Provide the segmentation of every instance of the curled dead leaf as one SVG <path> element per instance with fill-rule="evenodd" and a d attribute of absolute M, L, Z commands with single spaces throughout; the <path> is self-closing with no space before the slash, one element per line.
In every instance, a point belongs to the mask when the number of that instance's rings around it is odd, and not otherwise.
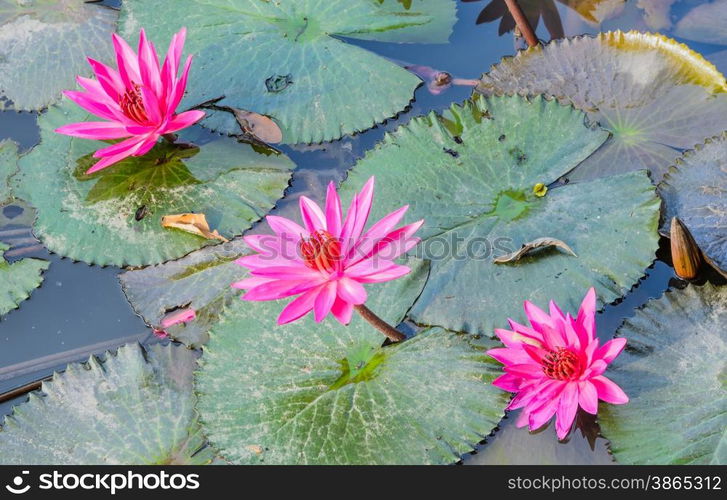
<path fill-rule="evenodd" d="M 281 142 L 283 137 L 282 132 L 278 125 L 270 117 L 246 110 L 231 108 L 239 124 L 244 132 L 253 136 L 268 144 L 276 144 Z"/>
<path fill-rule="evenodd" d="M 230 241 L 219 234 L 217 230 L 211 231 L 204 214 L 185 213 L 185 214 L 168 215 L 162 217 L 162 226 L 166 228 L 175 228 L 209 239 L 216 239 L 225 242 Z"/>
<path fill-rule="evenodd" d="M 516 262 L 529 253 L 539 248 L 548 247 L 558 247 L 570 254 L 577 257 L 574 251 L 564 242 L 558 239 L 550 237 L 542 237 L 522 245 L 520 249 L 514 252 L 497 257 L 493 259 L 493 263 L 505 263 Z"/>
<path fill-rule="evenodd" d="M 698 275 L 702 260 L 701 252 L 687 227 L 683 224 L 678 217 L 671 218 L 670 243 L 672 257 L 672 261 L 675 272 L 680 278 L 688 280 L 695 279 Z"/>

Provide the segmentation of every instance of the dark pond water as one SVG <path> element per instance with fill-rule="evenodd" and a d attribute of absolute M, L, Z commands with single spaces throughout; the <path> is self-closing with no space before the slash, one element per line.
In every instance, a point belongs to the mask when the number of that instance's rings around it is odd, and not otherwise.
<path fill-rule="evenodd" d="M 0 240 L 12 245 L 8 255 L 10 260 L 31 256 L 49 260 L 51 264 L 42 286 L 16 310 L 0 319 L 0 394 L 48 375 L 68 364 L 133 340 L 148 342 L 155 339 L 142 320 L 133 313 L 121 290 L 117 279 L 120 269 L 89 266 L 50 254 L 33 238 L 29 228 L 33 215 L 31 207 L 13 205 L 0 210 Z M 467 87 L 454 87 L 439 95 L 433 95 L 423 86 L 417 90 L 412 107 L 385 124 L 361 134 L 324 145 L 281 147 L 297 165 L 291 187 L 274 211 L 291 213 L 302 193 L 320 201 L 329 180 L 340 181 L 357 160 L 389 131 L 418 115 L 445 108 L 468 97 L 472 90 Z M 475 21 L 489 0 L 459 2 L 458 20 L 449 45 L 404 45 L 357 41 L 350 42 L 392 59 L 437 68 L 461 78 L 476 78 L 504 56 L 512 55 L 519 46 L 510 33 L 498 37 L 498 22 L 477 25 Z M 477 451 L 463 458 L 465 464 L 527 463 L 602 464 L 613 463 L 594 420 L 581 419 L 581 430 L 573 433 L 568 442 L 558 443 L 552 426 L 533 434 L 514 427 L 514 418 L 506 418 L 495 433 Z M 674 279 L 673 270 L 664 257 L 669 251 L 662 241 L 659 257 L 645 277 L 620 303 L 609 305 L 599 317 L 599 333 L 603 339 L 610 338 L 621 322 L 649 299 L 659 297 Z M 11 138 L 26 152 L 39 141 L 35 113 L 0 112 L 0 139 Z M 635 0 L 629 0 L 621 14 L 605 22 L 600 29 L 648 29 Z M 583 22 L 575 12 L 557 3 L 566 36 L 599 31 Z M 701 45 L 681 40 L 710 58 L 725 71 L 724 47 Z M 672 5 L 671 16 L 679 16 L 700 1 L 681 0 Z M 0 413 L 7 414 L 13 405 L 24 401 L 23 396 L 0 404 Z M 548 40 L 550 36 L 541 22 L 537 32 L 541 39 Z M 115 6 L 119 2 L 104 2 Z"/>

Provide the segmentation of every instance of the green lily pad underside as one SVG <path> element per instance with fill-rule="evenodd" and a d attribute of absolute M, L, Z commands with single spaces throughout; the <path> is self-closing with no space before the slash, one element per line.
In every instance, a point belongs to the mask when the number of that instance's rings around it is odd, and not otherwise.
<path fill-rule="evenodd" d="M 588 112 L 590 119 L 598 122 L 613 135 L 604 146 L 568 176 L 570 180 L 587 179 L 641 169 L 648 169 L 657 183 L 671 164 L 683 151 L 724 130 L 727 111 L 727 84 L 723 75 L 710 63 L 687 47 L 661 35 L 635 32 L 607 32 L 594 37 L 583 36 L 559 41 L 518 53 L 515 57 L 505 59 L 483 76 L 476 90 L 487 95 L 494 94 L 548 95 Z"/>
<path fill-rule="evenodd" d="M 443 118 L 434 114 L 414 120 L 390 134 L 353 169 L 340 189 L 345 203 L 371 175 L 375 175 L 377 186 L 372 218 L 380 217 L 404 204 L 411 205 L 407 217 L 426 220 L 419 234 L 423 240 L 413 252 L 433 261 L 429 282 L 409 315 L 420 324 L 442 326 L 452 330 L 492 335 L 494 326 L 503 326 L 508 317 L 522 319 L 522 300 L 528 299 L 544 307 L 552 298 L 566 311 L 576 311 L 586 289 L 595 285 L 601 304 L 612 302 L 630 289 L 653 261 L 658 239 L 657 229 L 660 203 L 644 170 L 590 181 L 551 187 L 543 198 L 532 193 L 536 184 L 550 185 L 594 152 L 608 137 L 605 131 L 584 126 L 584 113 L 539 97 L 532 100 L 516 97 L 477 98 L 460 106 L 454 106 Z M 553 248 L 540 250 L 510 264 L 493 264 L 493 258 L 520 248 L 523 244 L 542 237 L 557 238 L 573 249 L 577 257 Z"/>
<path fill-rule="evenodd" d="M 65 123 L 85 120 L 88 115 L 70 102 L 52 109 L 40 117 L 41 144 L 20 159 L 20 171 L 14 180 L 16 195 L 30 202 L 39 211 L 34 231 L 51 251 L 73 259 L 99 265 L 138 266 L 157 263 L 176 258 L 216 241 L 161 226 L 161 218 L 166 215 L 192 212 L 205 214 L 210 227 L 228 238 L 242 233 L 272 208 L 288 185 L 294 165 L 285 155 L 266 155 L 255 152 L 251 146 L 226 137 L 207 137 L 199 126 L 184 130 L 178 142 L 200 144 L 192 148 L 162 142 L 143 157 L 130 158 L 89 176 L 84 173 L 95 161 L 90 154 L 107 143 L 63 136 L 55 133 L 53 129 Z"/>
<path fill-rule="evenodd" d="M 668 172 L 659 186 L 659 191 L 664 201 L 665 209 L 662 221 L 661 232 L 668 237 L 670 229 L 672 217 L 678 217 L 687 227 L 704 255 L 717 270 L 727 277 L 727 131 L 720 136 L 714 137 L 693 151 L 685 153 Z"/>
<path fill-rule="evenodd" d="M 393 42 L 442 43 L 446 42 L 456 19 L 456 3 L 450 0 L 413 0 L 409 4 L 391 0 L 304 0 L 280 2 L 264 0 L 159 0 L 152 2 L 140 0 L 126 0 L 123 5 L 120 23 L 122 33 L 132 38 L 143 26 L 152 39 L 166 40 L 179 29 L 179 19 L 184 19 L 189 31 L 186 50 L 195 55 L 188 93 L 182 105 L 193 106 L 212 100 L 219 106 L 248 110 L 271 116 L 280 126 L 286 143 L 329 141 L 354 132 L 365 130 L 405 109 L 421 81 L 405 69 L 366 50 L 345 42 L 337 37 Z M 230 113 L 212 112 L 203 123 L 210 128 L 228 133 L 240 133 L 240 128 Z"/>
<path fill-rule="evenodd" d="M 43 280 L 42 273 L 49 267 L 49 263 L 43 260 L 32 258 L 27 258 L 11 263 L 7 262 L 3 257 L 3 253 L 10 248 L 9 246 L 0 241 L 0 316 L 1 316 L 18 307 L 20 303 L 27 299 L 33 290 L 40 286 Z"/>
<path fill-rule="evenodd" d="M 500 372 L 500 367 L 471 344 L 471 337 L 439 329 L 429 329 L 399 344 L 381 347 L 384 336 L 357 315 L 347 327 L 330 318 L 317 325 L 311 315 L 285 326 L 275 325 L 275 318 L 286 301 L 233 303 L 213 328 L 196 379 L 199 412 L 209 439 L 230 462 L 245 464 L 451 464 L 489 434 L 502 417 L 508 396 L 490 384 Z M 401 321 L 422 287 L 422 280 L 415 279 L 404 286 L 397 280 L 372 288 L 368 306 L 392 325 Z"/>
<path fill-rule="evenodd" d="M 119 12 L 108 7 L 81 0 L 52 0 L 34 1 L 0 0 L 0 95 L 12 101 L 15 110 L 39 110 L 58 100 L 62 90 L 74 87 L 76 75 L 90 76 L 91 70 L 87 62 L 87 57 L 108 62 L 113 58 L 111 34 L 115 29 Z M 0 100 L 0 108 L 8 104 Z"/>
<path fill-rule="evenodd" d="M 72 364 L 61 374 L 56 373 L 52 381 L 43 383 L 42 393 L 31 393 L 29 402 L 15 407 L 13 415 L 6 418 L 0 433 L 1 460 L 4 464 L 121 465 L 201 465 L 211 463 L 215 455 L 207 446 L 195 413 L 192 385 L 196 357 L 193 351 L 171 345 L 165 346 L 158 344 L 144 349 L 137 344 L 129 344 L 118 349 L 117 355 L 107 353 L 103 362 L 92 356 L 86 364 Z"/>
<path fill-rule="evenodd" d="M 623 388 L 631 400 L 627 405 L 602 405 L 598 416 L 603 433 L 611 442 L 611 448 L 618 462 L 629 464 L 727 464 L 727 342 L 727 288 L 708 284 L 702 287 L 690 286 L 683 290 L 670 291 L 660 298 L 649 302 L 620 328 L 617 335 L 628 339 L 627 349 L 609 366 L 608 376 Z"/>
<path fill-rule="evenodd" d="M 17 168 L 17 145 L 13 141 L 5 140 L 0 141 L 0 207 L 10 201 L 11 197 L 9 182 L 10 177 L 14 174 Z"/>

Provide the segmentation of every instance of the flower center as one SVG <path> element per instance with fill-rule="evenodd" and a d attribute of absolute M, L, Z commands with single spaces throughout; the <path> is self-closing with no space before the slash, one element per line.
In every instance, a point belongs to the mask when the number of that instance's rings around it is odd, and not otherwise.
<path fill-rule="evenodd" d="M 569 350 L 561 347 L 556 351 L 552 351 L 544 357 L 542 362 L 543 366 L 543 372 L 552 379 L 561 380 L 571 380 L 577 377 L 581 371 L 580 362 L 578 356 Z"/>
<path fill-rule="evenodd" d="M 140 90 L 140 85 L 134 83 L 132 89 L 127 89 L 125 93 L 122 97 L 119 104 L 124 115 L 138 123 L 144 123 L 148 122 L 148 117 L 145 110 Z"/>
<path fill-rule="evenodd" d="M 332 272 L 336 269 L 337 264 L 341 257 L 341 245 L 339 240 L 326 231 L 319 230 L 311 234 L 310 238 L 306 240 L 302 239 L 300 243 L 300 249 L 301 255 L 305 263 L 309 268 L 321 271 Z"/>

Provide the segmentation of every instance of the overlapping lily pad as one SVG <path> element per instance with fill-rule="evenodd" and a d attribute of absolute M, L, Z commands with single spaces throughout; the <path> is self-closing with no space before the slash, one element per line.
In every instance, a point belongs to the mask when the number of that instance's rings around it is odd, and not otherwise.
<path fill-rule="evenodd" d="M 192 80 L 184 103 L 190 106 L 213 100 L 219 106 L 250 110 L 271 116 L 282 127 L 284 143 L 328 141 L 350 133 L 367 129 L 404 109 L 412 99 L 413 91 L 421 82 L 417 77 L 390 61 L 343 41 L 339 37 L 392 42 L 445 43 L 455 21 L 455 2 L 450 0 L 301 0 L 283 2 L 263 0 L 192 0 L 184 2 L 173 0 L 126 0 L 123 5 L 120 23 L 122 32 L 131 38 L 143 26 L 153 39 L 165 39 L 178 30 L 181 18 L 189 29 L 187 49 L 196 56 Z M 213 129 L 238 134 L 240 129 L 230 113 L 212 112 L 203 123 Z"/>
<path fill-rule="evenodd" d="M 596 37 L 577 37 L 521 52 L 515 57 L 505 59 L 484 75 L 477 90 L 485 94 L 545 94 L 573 104 L 583 110 L 613 134 L 605 146 L 568 176 L 571 180 L 585 179 L 646 168 L 652 172 L 652 178 L 658 182 L 668 167 L 682 151 L 702 142 L 704 138 L 723 132 L 727 110 L 727 82 L 712 64 L 685 46 L 660 35 L 634 32 L 617 32 L 601 33 Z"/>
<path fill-rule="evenodd" d="M 376 175 L 377 189 L 372 218 L 380 217 L 404 204 L 410 204 L 408 217 L 425 220 L 416 254 L 432 260 L 431 277 L 410 315 L 417 322 L 456 330 L 492 335 L 493 327 L 503 325 L 508 317 L 522 319 L 522 300 L 528 299 L 544 307 L 552 298 L 565 310 L 576 311 L 585 290 L 595 285 L 601 303 L 611 302 L 629 290 L 653 261 L 658 239 L 657 229 L 660 203 L 644 170 L 585 182 L 551 186 L 544 195 L 538 184 L 549 185 L 580 163 L 603 143 L 608 133 L 584 126 L 584 113 L 539 97 L 530 101 L 516 97 L 477 98 L 460 106 L 454 106 L 443 118 L 433 115 L 416 119 L 389 135 L 352 170 L 340 190 L 345 201 L 371 176 Z M 555 248 L 542 249 L 510 264 L 496 264 L 492 258 L 511 252 L 540 237 L 556 238 L 569 246 L 577 257 Z"/>
<path fill-rule="evenodd" d="M 126 160 L 89 176 L 84 173 L 95 160 L 89 155 L 105 143 L 58 135 L 53 130 L 62 124 L 85 119 L 86 113 L 67 103 L 63 107 L 53 108 L 40 117 L 41 144 L 20 160 L 20 171 L 15 178 L 16 194 L 34 205 L 39 212 L 34 231 L 51 251 L 78 260 L 100 265 L 135 266 L 157 263 L 182 256 L 214 241 L 173 229 L 163 229 L 160 220 L 165 215 L 192 212 L 205 214 L 210 226 L 228 238 L 240 234 L 269 210 L 287 187 L 294 164 L 284 155 L 258 153 L 250 146 L 225 137 L 209 136 L 200 127 L 184 130 L 180 136 L 180 141 L 199 145 L 194 147 L 161 143 L 145 156 Z"/>
<path fill-rule="evenodd" d="M 346 328 L 330 318 L 317 325 L 311 316 L 285 326 L 276 326 L 275 319 L 284 301 L 247 303 L 234 302 L 214 328 L 196 379 L 199 396 L 198 408 L 209 439 L 230 462 L 248 464 L 441 464 L 454 462 L 486 436 L 502 417 L 508 396 L 490 384 L 500 370 L 484 352 L 471 344 L 471 337 L 439 329 L 428 329 L 401 343 L 381 348 L 384 336 L 356 315 Z M 372 288 L 368 306 L 394 325 L 401 320 L 421 289 L 423 281 L 417 274 Z"/>
<path fill-rule="evenodd" d="M 619 329 L 618 335 L 628 339 L 627 349 L 609 366 L 609 376 L 631 397 L 627 405 L 602 405 L 599 415 L 602 431 L 611 442 L 611 448 L 617 460 L 627 464 L 727 464 L 727 393 L 725 389 L 727 368 L 727 288 L 708 284 L 702 287 L 690 286 L 683 290 L 675 290 L 649 303 Z"/>
<path fill-rule="evenodd" d="M 685 153 L 668 172 L 659 186 L 659 192 L 664 200 L 665 210 L 660 231 L 665 235 L 669 235 L 672 217 L 679 217 L 691 232 L 704 255 L 717 270 L 727 277 L 727 132 L 708 140 L 695 150 Z"/>
<path fill-rule="evenodd" d="M 11 263 L 7 262 L 3 257 L 3 253 L 10 248 L 9 246 L 0 241 L 0 316 L 18 307 L 20 303 L 28 298 L 33 290 L 39 286 L 43 282 L 42 272 L 49 267 L 49 263 L 40 259 L 28 258 Z"/>
<path fill-rule="evenodd" d="M 6 418 L 0 433 L 1 460 L 3 464 L 156 465 L 201 465 L 210 463 L 215 455 L 206 444 L 194 408 L 192 385 L 195 353 L 182 347 L 155 345 L 144 349 L 137 344 L 129 344 L 118 349 L 117 355 L 107 353 L 104 362 L 92 356 L 86 364 L 71 364 L 64 373 L 56 374 L 51 382 L 44 382 L 41 393 L 31 393 L 29 401 L 15 408 L 13 415 Z"/>
<path fill-rule="evenodd" d="M 0 207 L 10 200 L 11 196 L 9 181 L 12 174 L 14 174 L 17 168 L 17 145 L 11 141 L 5 140 L 0 142 Z"/>
<path fill-rule="evenodd" d="M 0 0 L 0 95 L 12 101 L 14 109 L 37 110 L 45 107 L 58 99 L 62 90 L 75 87 L 75 76 L 90 74 L 86 56 L 107 62 L 113 58 L 111 35 L 115 28 L 118 12 L 110 8 L 83 0 L 33 0 L 29 1 L 9 0 Z M 0 108 L 4 105 L 0 100 Z"/>

